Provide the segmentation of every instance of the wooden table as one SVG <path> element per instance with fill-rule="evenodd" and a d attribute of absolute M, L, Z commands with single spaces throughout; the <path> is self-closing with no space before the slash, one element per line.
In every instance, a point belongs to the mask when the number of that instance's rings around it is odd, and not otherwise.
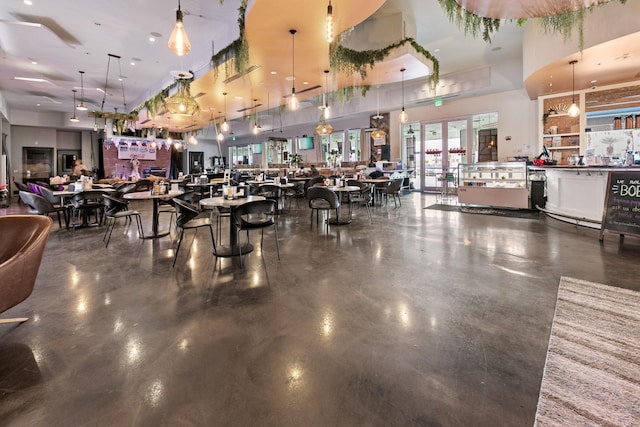
<path fill-rule="evenodd" d="M 148 234 L 144 232 L 144 238 L 159 238 L 167 235 L 171 232 L 169 231 L 158 233 L 158 209 L 160 200 L 168 200 L 184 193 L 182 190 L 178 190 L 163 194 L 152 194 L 148 191 L 126 193 L 123 197 L 129 200 L 153 200 L 152 227 L 152 233 Z"/>
<path fill-rule="evenodd" d="M 266 198 L 262 196 L 249 196 L 245 198 L 227 199 L 223 197 L 217 197 L 207 198 L 200 200 L 200 205 L 207 208 L 218 207 L 223 207 L 231 209 L 231 213 L 229 233 L 229 240 L 230 244 L 228 246 L 220 245 L 216 245 L 216 249 L 214 255 L 221 257 L 240 256 L 240 248 L 237 233 L 237 228 L 234 223 L 233 218 L 233 214 L 235 207 L 239 206 L 252 201 L 262 200 L 266 200 Z M 242 245 L 242 254 L 250 253 L 253 249 L 253 245 L 248 242 Z"/>

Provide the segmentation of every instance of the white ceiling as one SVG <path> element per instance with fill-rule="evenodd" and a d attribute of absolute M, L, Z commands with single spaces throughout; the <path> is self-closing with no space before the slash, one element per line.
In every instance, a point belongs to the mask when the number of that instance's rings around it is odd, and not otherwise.
<path fill-rule="evenodd" d="M 80 2 L 69 0 L 32 0 L 30 7 L 21 0 L 3 0 L 0 4 L 0 90 L 10 109 L 45 112 L 54 111 L 69 114 L 73 112 L 73 89 L 77 89 L 78 103 L 80 96 L 80 70 L 84 71 L 84 102 L 91 110 L 124 112 L 123 87 L 128 112 L 172 82 L 171 70 L 193 70 L 197 79 L 209 72 L 209 57 L 238 37 L 237 10 L 241 0 L 225 0 L 222 6 L 219 0 L 181 0 L 185 26 L 193 48 L 189 55 L 180 58 L 168 50 L 167 41 L 175 22 L 176 0 L 157 0 L 150 2 L 123 0 Z M 503 79 L 504 85 L 491 90 L 505 90 L 522 87 L 522 29 L 513 23 L 505 23 L 494 36 L 491 44 L 466 36 L 454 25 L 450 23 L 436 0 L 388 0 L 375 14 L 380 15 L 401 12 L 415 23 L 417 41 L 439 59 L 441 77 L 488 66 Z M 249 17 L 246 22 L 282 23 L 292 28 L 305 29 L 305 19 L 325 14 L 326 6 L 324 0 L 312 3 L 298 1 L 289 16 L 279 14 L 278 19 L 269 16 Z M 291 45 L 285 35 L 286 42 L 277 53 L 283 68 L 278 74 L 282 79 L 290 75 Z M 339 17 L 341 2 L 353 2 L 357 0 L 333 0 L 334 15 Z M 15 76 L 45 79 L 40 83 L 14 80 Z M 41 22 L 41 27 L 21 25 L 17 22 Z M 241 108 L 231 105 L 233 94 L 229 90 L 229 112 Z M 213 107 L 221 110 L 223 102 L 220 94 Z M 249 2 L 249 15 L 254 2 L 273 2 L 278 0 L 256 0 Z M 317 51 L 318 58 L 326 57 L 326 47 Z M 97 90 L 105 88 L 105 79 L 108 87 L 104 106 L 103 93 Z M 107 76 L 109 54 L 120 56 L 120 60 L 112 58 Z M 281 96 L 272 96 L 271 107 L 281 100 Z M 151 33 L 157 33 L 155 42 L 148 41 Z M 244 103 L 251 103 L 250 96 L 245 96 Z M 322 44 L 316 44 L 306 49 L 315 49 Z M 324 81 L 321 74 L 318 79 L 322 85 Z M 401 80 L 398 72 L 395 82 Z"/>

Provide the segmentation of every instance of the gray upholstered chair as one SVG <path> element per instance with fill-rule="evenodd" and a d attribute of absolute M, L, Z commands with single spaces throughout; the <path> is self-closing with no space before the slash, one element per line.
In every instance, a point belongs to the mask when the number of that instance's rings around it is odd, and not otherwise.
<path fill-rule="evenodd" d="M 63 213 L 66 228 L 68 228 L 69 216 L 69 209 L 65 206 L 55 206 L 43 196 L 33 193 L 34 192 L 19 191 L 19 197 L 22 202 L 30 208 L 30 214 L 44 215 L 47 216 L 52 213 L 56 213 L 58 218 L 59 226 L 62 227 L 60 214 Z"/>
<path fill-rule="evenodd" d="M 51 218 L 37 215 L 9 215 L 0 217 L 0 312 L 4 312 L 22 302 L 32 293 L 50 231 L 51 227 Z M 0 323 L 21 322 L 28 320 L 28 318 L 18 318 L 14 319 L 1 319 Z"/>
<path fill-rule="evenodd" d="M 337 193 L 325 187 L 319 186 L 314 186 L 307 189 L 307 198 L 311 212 L 310 220 L 312 225 L 314 210 L 316 214 L 316 225 L 319 221 L 319 211 L 327 211 L 327 224 L 330 218 L 330 213 L 333 209 L 336 215 L 336 219 L 339 219 L 340 199 Z"/>

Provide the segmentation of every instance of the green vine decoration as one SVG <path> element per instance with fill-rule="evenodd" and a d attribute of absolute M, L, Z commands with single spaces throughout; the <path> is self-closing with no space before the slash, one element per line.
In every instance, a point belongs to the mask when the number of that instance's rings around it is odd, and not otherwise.
<path fill-rule="evenodd" d="M 371 87 L 370 85 L 359 85 L 357 86 L 350 86 L 338 89 L 334 92 L 335 98 L 339 103 L 343 103 L 347 102 L 352 99 L 356 90 L 359 90 L 362 97 L 365 97 Z"/>
<path fill-rule="evenodd" d="M 373 68 L 377 62 L 383 61 L 393 50 L 403 46 L 408 43 L 420 54 L 433 63 L 433 70 L 428 79 L 433 88 L 439 80 L 439 62 L 432 54 L 421 46 L 412 38 L 406 38 L 381 49 L 360 51 L 347 48 L 336 41 L 330 45 L 330 68 L 335 72 L 343 72 L 347 74 L 359 73 L 362 79 L 365 79 L 367 75 L 367 67 Z"/>
<path fill-rule="evenodd" d="M 177 79 L 172 83 L 167 86 L 155 95 L 144 102 L 132 110 L 132 114 L 138 114 L 141 110 L 146 109 L 150 117 L 155 117 L 160 110 L 164 103 L 164 101 L 169 95 L 172 90 L 176 89 L 179 85 L 189 90 L 191 82 L 195 79 L 193 77 L 186 79 Z M 192 77 L 193 73 L 191 73 Z"/>
<path fill-rule="evenodd" d="M 546 33 L 554 33 L 561 34 L 566 42 L 570 40 L 574 29 L 578 31 L 578 45 L 581 52 L 584 47 L 584 19 L 587 12 L 591 12 L 597 7 L 601 7 L 613 2 L 625 4 L 627 0 L 611 0 L 605 3 L 601 3 L 577 10 L 532 19 L 540 25 Z M 485 42 L 490 43 L 492 35 L 498 31 L 503 20 L 491 18 L 482 17 L 466 10 L 454 0 L 438 0 L 450 21 L 454 23 L 466 33 L 476 37 L 482 33 L 482 38 Z M 528 20 L 524 18 L 516 19 L 518 26 L 523 26 Z"/>
<path fill-rule="evenodd" d="M 248 0 L 242 0 L 241 5 L 238 9 L 239 14 L 237 22 L 239 29 L 239 38 L 230 43 L 229 45 L 222 49 L 211 58 L 211 66 L 214 70 L 215 76 L 217 79 L 217 68 L 224 63 L 225 69 L 225 73 L 227 77 L 231 74 L 232 69 L 237 73 L 241 74 L 247 71 L 249 60 L 249 46 L 246 39 L 245 28 L 245 19 Z M 219 0 L 222 2 L 225 0 Z"/>

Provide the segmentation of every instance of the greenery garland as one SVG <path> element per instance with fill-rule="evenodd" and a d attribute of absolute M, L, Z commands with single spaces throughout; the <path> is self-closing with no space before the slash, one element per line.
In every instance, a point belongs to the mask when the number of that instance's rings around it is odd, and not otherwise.
<path fill-rule="evenodd" d="M 432 54 L 421 46 L 412 38 L 406 38 L 381 49 L 360 51 L 347 48 L 336 41 L 330 45 L 330 68 L 335 72 L 343 72 L 347 74 L 359 73 L 362 79 L 365 79 L 367 75 L 367 67 L 373 68 L 377 62 L 383 61 L 393 50 L 403 46 L 408 43 L 420 54 L 433 63 L 433 68 L 432 73 L 429 77 L 430 84 L 434 87 L 439 80 L 439 62 Z"/>
<path fill-rule="evenodd" d="M 214 70 L 214 73 L 217 73 L 217 68 L 221 65 L 225 64 L 225 73 L 228 77 L 231 73 L 231 62 L 236 73 L 242 74 L 247 70 L 249 62 L 249 46 L 246 39 L 245 28 L 246 21 L 245 19 L 248 0 L 241 0 L 241 6 L 238 8 L 239 14 L 237 22 L 239 29 L 239 38 L 230 43 L 229 45 L 222 49 L 211 58 L 211 66 Z M 224 0 L 219 1 L 223 4 Z"/>
<path fill-rule="evenodd" d="M 557 33 L 562 35 L 565 41 L 569 40 L 575 28 L 578 32 L 578 45 L 581 52 L 584 47 L 584 19 L 587 12 L 591 12 L 597 7 L 601 7 L 611 2 L 616 2 L 621 4 L 625 4 L 627 0 L 609 0 L 609 1 L 573 11 L 535 18 L 533 18 L 533 22 L 538 22 L 546 33 Z M 437 0 L 446 13 L 450 21 L 456 24 L 460 28 L 464 30 L 465 34 L 470 34 L 476 38 L 480 33 L 485 42 L 491 43 L 491 36 L 498 31 L 502 20 L 493 18 L 482 17 L 466 10 L 455 0 Z M 517 24 L 521 26 L 525 24 L 528 20 L 524 18 L 516 19 Z"/>
<path fill-rule="evenodd" d="M 141 110 L 146 109 L 149 117 L 154 117 L 158 112 L 164 103 L 164 100 L 168 97 L 170 92 L 178 87 L 179 85 L 188 90 L 192 81 L 194 80 L 193 73 L 190 73 L 192 77 L 188 78 L 183 78 L 177 79 L 152 97 L 148 99 L 133 110 L 132 113 L 137 115 Z"/>

